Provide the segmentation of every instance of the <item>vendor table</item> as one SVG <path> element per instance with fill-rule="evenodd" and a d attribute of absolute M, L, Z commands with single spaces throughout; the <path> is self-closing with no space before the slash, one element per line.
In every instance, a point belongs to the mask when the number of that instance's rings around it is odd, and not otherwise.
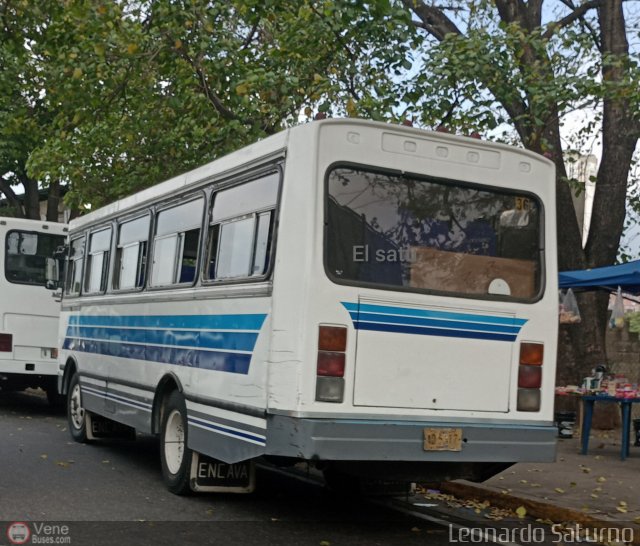
<path fill-rule="evenodd" d="M 622 419 L 621 460 L 625 460 L 629 455 L 630 439 L 631 417 L 631 409 L 633 403 L 640 403 L 640 398 L 620 398 L 607 395 L 583 395 L 581 398 L 583 406 L 582 439 L 582 448 L 581 452 L 583 455 L 587 454 L 592 421 L 593 411 L 595 402 L 612 403 L 616 403 L 620 405 Z"/>

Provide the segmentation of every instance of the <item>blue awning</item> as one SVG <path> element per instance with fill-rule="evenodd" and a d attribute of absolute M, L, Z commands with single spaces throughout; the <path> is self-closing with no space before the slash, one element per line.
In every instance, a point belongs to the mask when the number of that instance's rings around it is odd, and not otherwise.
<path fill-rule="evenodd" d="M 559 284 L 560 288 L 589 288 L 594 289 L 601 288 L 615 290 L 620 286 L 623 292 L 634 294 L 640 293 L 640 259 L 623 264 L 586 270 L 559 272 Z"/>

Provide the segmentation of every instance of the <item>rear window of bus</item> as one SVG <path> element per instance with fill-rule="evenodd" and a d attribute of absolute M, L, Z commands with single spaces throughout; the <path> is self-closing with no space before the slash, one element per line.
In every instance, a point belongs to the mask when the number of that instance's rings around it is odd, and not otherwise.
<path fill-rule="evenodd" d="M 539 297 L 542 287 L 541 205 L 535 197 L 527 193 L 395 173 L 388 173 L 353 167 L 335 167 L 328 173 L 327 222 L 325 252 L 327 273 L 335 282 L 409 291 L 437 293 L 466 297 L 512 299 L 531 301 Z"/>

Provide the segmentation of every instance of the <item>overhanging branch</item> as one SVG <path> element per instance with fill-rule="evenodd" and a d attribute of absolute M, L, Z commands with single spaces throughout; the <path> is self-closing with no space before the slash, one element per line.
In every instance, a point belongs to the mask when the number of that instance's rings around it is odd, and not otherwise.
<path fill-rule="evenodd" d="M 545 39 L 549 39 L 554 35 L 556 31 L 567 26 L 577 20 L 581 18 L 589 11 L 603 5 L 603 0 L 590 0 L 574 8 L 572 12 L 560 20 L 550 23 L 542 37 Z M 566 2 L 565 5 L 569 5 Z"/>

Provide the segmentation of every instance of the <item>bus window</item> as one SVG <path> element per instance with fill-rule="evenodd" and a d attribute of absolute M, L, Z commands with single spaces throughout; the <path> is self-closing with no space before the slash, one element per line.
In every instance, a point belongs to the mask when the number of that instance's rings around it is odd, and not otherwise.
<path fill-rule="evenodd" d="M 537 199 L 511 190 L 502 190 L 447 181 L 384 173 L 361 169 L 340 167 L 330 171 L 328 178 L 327 270 L 334 279 L 347 284 L 364 284 L 397 288 L 409 291 L 433 291 L 468 297 L 508 297 L 531 301 L 539 294 L 542 284 L 540 206 Z M 496 293 L 494 280 L 499 280 L 504 289 Z"/>
<path fill-rule="evenodd" d="M 64 244 L 64 237 L 42 233 L 15 230 L 8 233 L 6 239 L 6 249 L 5 276 L 9 282 L 20 284 L 39 285 L 45 285 L 45 262 L 47 257 L 52 257 L 57 247 Z"/>
<path fill-rule="evenodd" d="M 200 198 L 159 212 L 157 217 L 156 234 L 154 239 L 153 256 L 150 284 L 155 287 L 166 286 L 177 284 L 192 284 L 195 280 L 199 240 L 204 204 L 204 199 Z"/>
<path fill-rule="evenodd" d="M 109 251 L 111 243 L 111 228 L 107 228 L 91 234 L 87 259 L 86 276 L 84 289 L 86 293 L 98 293 L 104 291 L 106 284 Z"/>
<path fill-rule="evenodd" d="M 79 295 L 80 293 L 83 266 L 85 237 L 81 237 L 71 241 L 69 257 L 67 264 L 66 286 L 65 291 L 67 295 Z"/>
<path fill-rule="evenodd" d="M 277 200 L 279 176 L 276 172 L 259 179 L 221 191 L 216 194 L 212 211 L 212 223 L 209 235 L 209 253 L 206 274 L 207 278 L 213 280 L 222 280 L 265 275 L 267 270 L 272 237 L 273 219 Z"/>
<path fill-rule="evenodd" d="M 150 221 L 149 215 L 120 224 L 119 228 L 114 271 L 113 286 L 114 290 L 128 290 L 141 288 L 144 284 Z"/>

